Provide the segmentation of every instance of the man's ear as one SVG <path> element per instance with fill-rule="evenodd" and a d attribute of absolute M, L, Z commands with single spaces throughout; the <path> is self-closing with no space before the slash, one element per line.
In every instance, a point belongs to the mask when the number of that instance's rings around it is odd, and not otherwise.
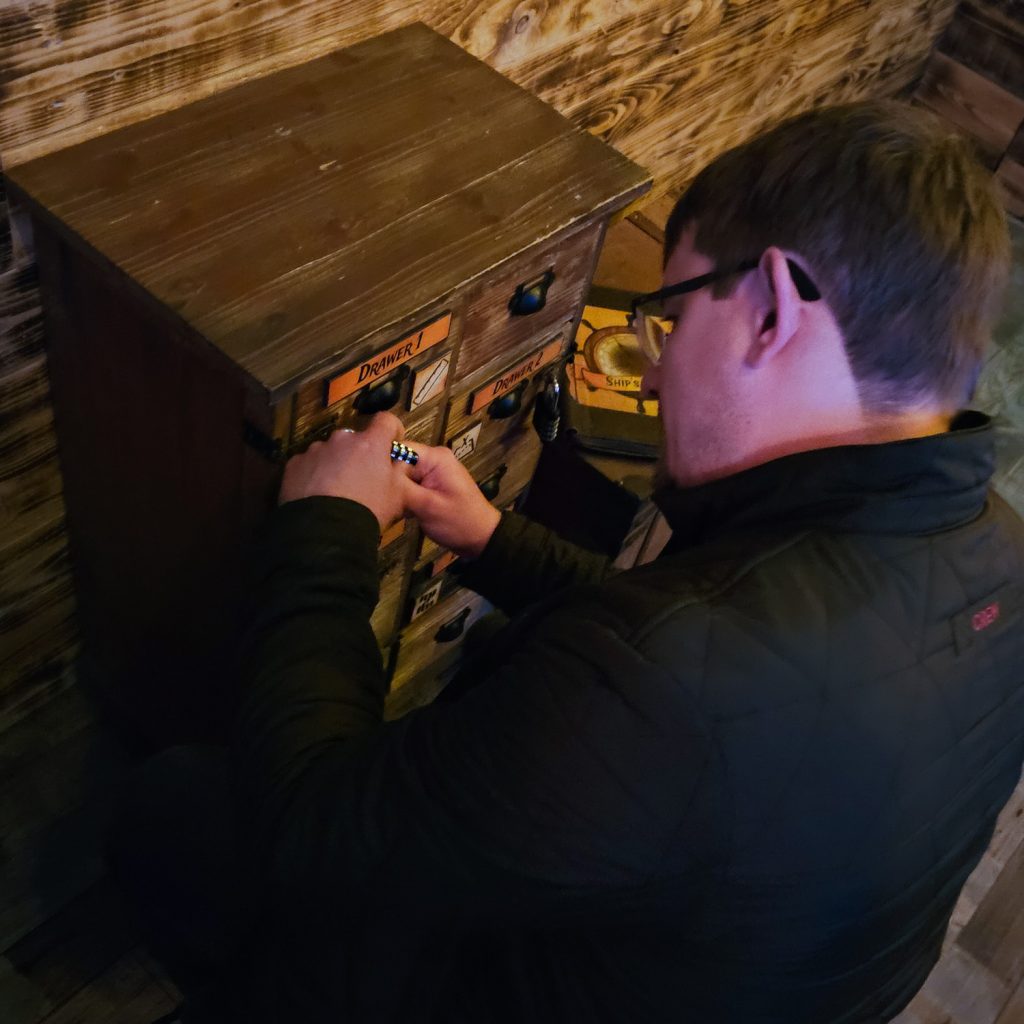
<path fill-rule="evenodd" d="M 764 363 L 775 357 L 794 336 L 799 324 L 801 300 L 791 277 L 785 254 L 776 247 L 770 247 L 764 251 L 754 273 L 756 282 L 754 317 L 754 335 L 746 360 L 748 366 L 755 367 Z"/>

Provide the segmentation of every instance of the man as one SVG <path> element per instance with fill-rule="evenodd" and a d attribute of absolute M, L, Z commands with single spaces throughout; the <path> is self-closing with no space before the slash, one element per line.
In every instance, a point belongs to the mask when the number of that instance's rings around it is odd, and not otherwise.
<path fill-rule="evenodd" d="M 682 197 L 668 225 L 663 293 L 638 304 L 637 317 L 665 427 L 663 509 L 674 535 L 655 563 L 621 573 L 522 518 L 494 510 L 449 451 L 423 448 L 414 467 L 386 457 L 402 424 L 381 414 L 364 433 L 338 433 L 289 463 L 254 587 L 255 618 L 246 645 L 237 758 L 246 850 L 257 872 L 249 900 L 262 909 L 230 1000 L 242 1020 L 864 1023 L 889 1019 L 907 1003 L 935 963 L 957 894 L 984 849 L 1024 761 L 1024 525 L 990 489 L 993 428 L 983 415 L 966 412 L 1009 257 L 1004 219 L 987 176 L 955 138 L 897 104 L 866 104 L 806 114 L 717 159 Z M 378 534 L 400 515 L 415 515 L 429 536 L 463 556 L 466 580 L 514 618 L 450 699 L 384 725 L 384 677 L 372 631 Z"/>

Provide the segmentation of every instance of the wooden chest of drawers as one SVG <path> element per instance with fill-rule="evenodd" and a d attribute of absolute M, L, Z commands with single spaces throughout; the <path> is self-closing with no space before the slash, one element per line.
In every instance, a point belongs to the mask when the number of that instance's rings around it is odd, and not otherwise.
<path fill-rule="evenodd" d="M 423 25 L 413 25 L 18 167 L 8 176 L 11 196 L 31 213 L 45 304 L 48 353 L 83 640 L 82 671 L 128 731 L 156 741 L 215 732 L 229 702 L 227 682 L 244 595 L 245 557 L 275 499 L 283 459 L 318 436 L 387 407 L 402 417 L 411 438 L 425 444 L 450 443 L 499 506 L 513 504 L 527 486 L 541 446 L 530 421 L 533 397 L 568 351 L 609 216 L 644 193 L 648 176 L 622 156 Z M 449 652 L 479 605 L 450 579 L 448 556 L 406 523 L 381 540 L 381 598 L 372 624 L 397 684 Z"/>

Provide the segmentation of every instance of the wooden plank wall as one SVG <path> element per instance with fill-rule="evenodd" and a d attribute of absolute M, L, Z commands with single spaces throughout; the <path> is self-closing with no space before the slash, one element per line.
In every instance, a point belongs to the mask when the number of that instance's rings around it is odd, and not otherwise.
<path fill-rule="evenodd" d="M 982 160 L 993 170 L 1002 188 L 1008 211 L 1024 218 L 1024 4 L 1019 0 L 963 0 L 927 65 L 914 98 L 957 126 L 974 140 Z"/>
<path fill-rule="evenodd" d="M 655 197 L 676 194 L 705 161 L 770 123 L 810 105 L 907 92 L 919 77 L 926 58 L 952 17 L 956 0 L 494 0 L 71 0 L 0 0 L 0 159 L 7 167 L 414 20 L 425 21 L 656 173 Z M 0 764 L 16 749 L 20 772 L 6 780 L 1 805 L 6 860 L 15 855 L 27 865 L 22 874 L 4 873 L 0 893 L 0 950 L 4 950 L 82 888 L 95 868 L 97 788 L 82 781 L 92 764 L 103 764 L 106 779 L 117 775 L 79 694 L 69 684 L 74 642 L 73 602 L 42 342 L 40 308 L 30 246 L 20 218 L 0 197 Z M 57 834 L 76 861 L 42 877 L 29 871 L 35 837 Z M 47 799 L 36 796 L 45 775 Z"/>

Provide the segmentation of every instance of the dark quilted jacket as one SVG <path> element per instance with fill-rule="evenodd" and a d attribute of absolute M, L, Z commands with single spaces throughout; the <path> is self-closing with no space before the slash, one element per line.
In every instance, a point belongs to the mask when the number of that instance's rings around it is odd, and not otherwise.
<path fill-rule="evenodd" d="M 1019 778 L 1024 752 L 1024 525 L 988 487 L 992 469 L 992 427 L 979 414 L 965 414 L 946 435 L 883 445 L 845 447 L 798 454 L 664 499 L 674 539 L 655 563 L 611 577 L 606 564 L 519 517 L 507 516 L 467 579 L 514 617 L 441 703 L 382 725 L 383 675 L 368 619 L 376 597 L 376 526 L 366 509 L 337 499 L 310 499 L 280 508 L 260 565 L 238 754 L 250 828 L 276 930 L 253 971 L 251 1019 L 299 1021 L 743 1022 L 861 1022 L 887 1019 L 905 1004 L 934 964 L 957 893 L 986 846 L 997 814 Z"/>

